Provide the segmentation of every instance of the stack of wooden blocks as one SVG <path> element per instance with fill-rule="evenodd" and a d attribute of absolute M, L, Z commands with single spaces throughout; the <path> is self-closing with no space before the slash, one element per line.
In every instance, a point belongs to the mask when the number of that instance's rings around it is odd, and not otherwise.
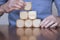
<path fill-rule="evenodd" d="M 24 8 L 25 11 L 20 11 L 20 20 L 19 18 L 16 22 L 17 30 L 16 28 L 17 32 L 16 30 L 17 35 L 20 37 L 20 40 L 38 40 L 36 38 L 39 34 L 40 36 L 40 31 L 39 26 L 40 28 L 41 19 L 36 19 L 37 17 L 37 12 L 36 11 L 32 11 L 32 3 L 30 2 L 26 2 L 26 4 Z"/>

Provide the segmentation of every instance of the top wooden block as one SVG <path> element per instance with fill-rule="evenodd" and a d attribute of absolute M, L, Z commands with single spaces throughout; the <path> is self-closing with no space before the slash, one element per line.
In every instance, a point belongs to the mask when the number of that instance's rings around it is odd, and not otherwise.
<path fill-rule="evenodd" d="M 24 8 L 24 10 L 32 10 L 32 3 L 30 2 L 26 2 L 26 4 Z"/>

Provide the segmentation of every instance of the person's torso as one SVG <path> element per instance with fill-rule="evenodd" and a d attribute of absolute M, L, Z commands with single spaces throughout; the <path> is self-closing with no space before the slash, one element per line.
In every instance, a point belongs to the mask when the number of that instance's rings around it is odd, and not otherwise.
<path fill-rule="evenodd" d="M 47 16 L 51 15 L 51 8 L 52 0 L 23 0 L 26 2 L 32 2 L 32 11 L 37 11 L 37 18 L 42 19 L 46 18 Z M 9 21 L 10 26 L 11 25 L 15 25 L 16 24 L 16 20 L 19 19 L 20 14 L 19 16 L 20 10 L 15 10 L 11 12 L 10 12 L 8 17 Z M 7 0 L 0 0 L 0 4 L 4 4 L 6 1 Z"/>
<path fill-rule="evenodd" d="M 2 5 L 8 1 L 6 0 L 0 0 L 0 5 Z"/>

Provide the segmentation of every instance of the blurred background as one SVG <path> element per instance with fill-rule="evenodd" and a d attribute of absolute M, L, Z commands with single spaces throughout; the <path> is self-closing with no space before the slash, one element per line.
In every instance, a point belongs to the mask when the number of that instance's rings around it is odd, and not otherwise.
<path fill-rule="evenodd" d="M 6 13 L 1 17 L 0 18 L 0 25 L 7 25 L 7 26 L 3 27 L 4 26 L 0 26 L 0 33 L 1 31 L 4 35 L 4 37 L 5 35 L 7 39 L 8 38 L 8 25 L 9 25 L 8 18 L 8 14 Z M 53 3 L 52 11 L 53 15 L 58 15 L 57 12 L 57 10 L 55 4 Z M 4 30 L 3 31 L 3 29 L 4 29 Z"/>

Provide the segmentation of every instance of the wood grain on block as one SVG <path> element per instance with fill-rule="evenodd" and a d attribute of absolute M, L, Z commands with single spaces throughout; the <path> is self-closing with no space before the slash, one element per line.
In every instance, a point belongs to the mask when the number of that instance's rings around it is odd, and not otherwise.
<path fill-rule="evenodd" d="M 24 20 L 17 20 L 16 24 L 18 28 L 19 27 L 24 27 Z"/>
<path fill-rule="evenodd" d="M 18 36 L 24 36 L 24 28 L 17 28 L 16 32 Z"/>
<path fill-rule="evenodd" d="M 36 40 L 38 39 L 34 36 L 30 36 L 29 39 L 30 40 Z"/>
<path fill-rule="evenodd" d="M 32 3 L 30 2 L 26 2 L 26 4 L 24 8 L 24 10 L 32 10 Z"/>
<path fill-rule="evenodd" d="M 34 36 L 38 36 L 42 33 L 40 33 L 40 29 L 38 28 L 34 28 L 33 30 L 33 34 Z"/>
<path fill-rule="evenodd" d="M 32 29 L 30 28 L 26 28 L 25 31 L 25 35 L 27 36 L 31 36 L 32 34 Z"/>
<path fill-rule="evenodd" d="M 20 19 L 28 19 L 28 12 L 26 11 L 21 11 L 20 14 Z"/>
<path fill-rule="evenodd" d="M 28 37 L 26 36 L 21 36 L 20 40 L 28 40 Z"/>
<path fill-rule="evenodd" d="M 25 20 L 25 27 L 32 27 L 32 20 Z"/>
<path fill-rule="evenodd" d="M 33 27 L 40 27 L 41 21 L 41 19 L 37 19 L 33 20 Z"/>
<path fill-rule="evenodd" d="M 36 19 L 37 15 L 37 12 L 35 11 L 29 11 L 28 15 L 29 13 L 29 19 Z"/>

